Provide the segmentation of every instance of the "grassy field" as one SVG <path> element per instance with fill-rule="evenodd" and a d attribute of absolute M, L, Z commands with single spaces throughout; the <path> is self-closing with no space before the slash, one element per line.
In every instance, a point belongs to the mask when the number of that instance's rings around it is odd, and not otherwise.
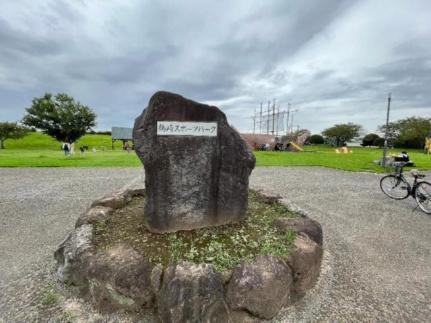
<path fill-rule="evenodd" d="M 87 135 L 81 138 L 75 145 L 75 155 L 65 157 L 60 148 L 62 144 L 47 136 L 39 133 L 32 133 L 26 137 L 18 140 L 9 140 L 5 142 L 6 149 L 0 151 L 0 167 L 122 167 L 131 167 L 142 166 L 134 151 L 127 153 L 121 149 L 122 142 L 116 142 L 113 151 L 111 147 L 111 137 L 107 135 Z M 322 145 L 306 146 L 305 152 L 267 152 L 259 151 L 255 152 L 257 162 L 257 166 L 321 166 L 352 171 L 364 171 L 383 172 L 382 168 L 371 162 L 381 157 L 382 150 L 374 148 L 351 148 L 352 154 L 336 154 L 334 148 Z M 425 155 L 419 150 L 407 150 L 411 159 L 416 163 L 416 168 L 423 169 L 431 169 L 431 156 Z M 89 146 L 89 150 L 82 154 L 78 151 L 81 145 Z M 399 153 L 400 149 L 393 149 L 389 152 L 393 154 Z M 96 148 L 96 153 L 92 152 L 92 147 Z"/>

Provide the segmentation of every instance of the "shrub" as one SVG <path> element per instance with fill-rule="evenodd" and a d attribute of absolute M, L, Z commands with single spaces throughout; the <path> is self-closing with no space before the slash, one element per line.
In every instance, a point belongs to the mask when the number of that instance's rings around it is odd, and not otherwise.
<path fill-rule="evenodd" d="M 314 135 L 312 135 L 308 140 L 310 144 L 322 144 L 324 143 L 324 139 L 323 136 L 316 134 Z"/>
<path fill-rule="evenodd" d="M 385 142 L 384 138 L 378 137 L 374 140 L 372 145 L 375 146 L 376 146 L 380 148 L 384 147 L 384 140 Z"/>
<path fill-rule="evenodd" d="M 368 133 L 362 140 L 362 144 L 361 145 L 365 147 L 366 146 L 373 146 L 376 139 L 381 138 L 376 134 L 372 133 Z"/>

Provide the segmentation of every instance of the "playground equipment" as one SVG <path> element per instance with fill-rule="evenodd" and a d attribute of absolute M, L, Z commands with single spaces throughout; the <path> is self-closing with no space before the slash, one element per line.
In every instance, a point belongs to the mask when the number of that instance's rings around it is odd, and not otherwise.
<path fill-rule="evenodd" d="M 291 140 L 288 144 L 288 145 L 287 149 L 293 151 L 303 151 L 303 148 L 299 145 L 295 143 L 292 141 Z"/>
<path fill-rule="evenodd" d="M 345 146 L 338 149 L 335 149 L 335 152 L 338 154 L 346 154 L 354 152 L 351 150 L 347 150 L 349 149 Z"/>
<path fill-rule="evenodd" d="M 429 155 L 431 152 L 431 136 L 430 138 L 426 138 L 425 143 L 425 148 L 424 146 L 425 152 Z"/>

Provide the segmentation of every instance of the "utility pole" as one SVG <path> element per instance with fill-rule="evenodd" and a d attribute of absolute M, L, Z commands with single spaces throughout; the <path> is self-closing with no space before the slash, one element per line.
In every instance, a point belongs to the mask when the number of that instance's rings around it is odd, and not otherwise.
<path fill-rule="evenodd" d="M 274 135 L 275 125 L 275 97 L 273 100 L 273 107 L 272 111 L 273 109 L 272 116 L 272 135 Z"/>
<path fill-rule="evenodd" d="M 276 113 L 276 132 L 275 130 L 276 136 L 278 136 L 279 124 L 280 107 L 279 104 L 278 106 L 277 104 Z"/>
<path fill-rule="evenodd" d="M 270 119 L 269 121 L 270 113 L 270 101 L 268 101 L 267 112 L 267 134 L 269 134 L 269 123 Z"/>
<path fill-rule="evenodd" d="M 293 129 L 294 125 L 293 126 L 294 114 L 296 112 L 298 112 L 298 109 L 295 109 L 291 111 L 291 118 L 290 129 L 290 133 L 293 133 Z"/>
<path fill-rule="evenodd" d="M 291 105 L 292 104 L 288 103 L 287 115 L 286 130 L 286 136 L 290 135 L 289 134 L 289 123 L 290 113 Z"/>
<path fill-rule="evenodd" d="M 253 129 L 253 134 L 255 134 L 256 124 L 256 119 L 257 115 L 256 113 L 256 109 L 254 110 L 253 121 L 254 122 Z"/>
<path fill-rule="evenodd" d="M 260 135 L 262 132 L 262 105 L 263 105 L 261 101 L 260 106 Z"/>
<path fill-rule="evenodd" d="M 386 165 L 386 161 L 388 144 L 387 140 L 388 134 L 388 128 L 390 109 L 391 97 L 391 93 L 389 93 L 388 96 L 387 110 L 386 123 L 385 133 L 384 142 L 383 156 L 382 165 L 384 168 Z"/>

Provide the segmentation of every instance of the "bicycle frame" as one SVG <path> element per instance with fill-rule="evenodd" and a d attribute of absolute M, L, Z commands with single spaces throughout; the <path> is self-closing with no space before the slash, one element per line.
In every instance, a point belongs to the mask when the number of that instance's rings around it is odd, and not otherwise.
<path fill-rule="evenodd" d="M 417 186 L 420 182 L 417 177 L 414 177 L 414 181 L 412 185 L 409 183 L 403 174 L 403 170 L 404 166 L 397 166 L 396 170 L 394 175 L 398 178 L 398 180 L 395 186 L 398 186 L 403 180 L 406 184 L 407 182 L 407 188 L 408 196 L 406 197 L 410 196 L 414 197 L 417 187 Z"/>

